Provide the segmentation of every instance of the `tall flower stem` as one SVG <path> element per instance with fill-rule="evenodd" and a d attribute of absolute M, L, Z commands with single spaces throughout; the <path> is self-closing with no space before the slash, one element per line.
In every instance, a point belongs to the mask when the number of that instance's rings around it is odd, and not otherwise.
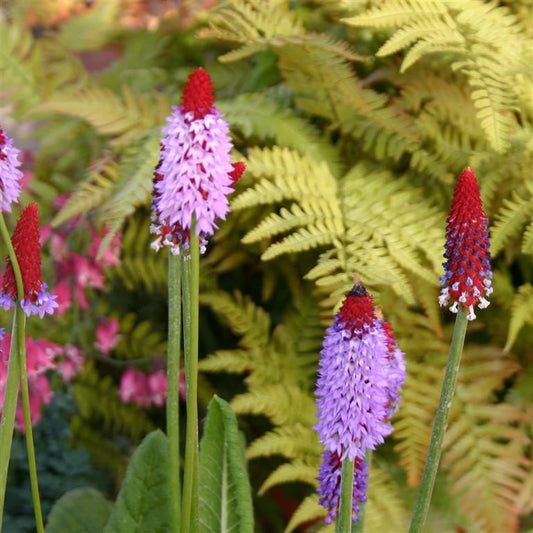
<path fill-rule="evenodd" d="M 339 513 L 336 522 L 335 533 L 350 533 L 352 530 L 352 516 L 353 512 L 352 507 L 354 476 L 354 461 L 346 457 L 342 464 L 341 484 L 340 495 Z"/>
<path fill-rule="evenodd" d="M 198 459 L 199 455 L 198 442 L 198 407 L 197 400 L 199 317 L 199 256 L 200 250 L 199 239 L 195 232 L 196 222 L 194 218 L 191 225 L 190 252 L 190 257 L 184 260 L 184 349 L 186 389 L 186 415 L 185 458 L 182 505 L 182 532 L 198 532 Z"/>
<path fill-rule="evenodd" d="M 354 523 L 352 529 L 352 533 L 363 533 L 364 529 L 366 510 L 367 505 L 366 501 L 360 503 L 359 507 L 360 509 L 357 515 L 358 521 Z M 365 457 L 366 467 L 370 477 L 371 464 L 373 451 L 369 449 L 366 452 Z"/>
<path fill-rule="evenodd" d="M 416 504 L 410 527 L 409 533 L 420 533 L 423 528 L 429 508 L 439 464 L 444 436 L 456 386 L 467 327 L 467 316 L 463 309 L 459 308 L 457 315 L 449 353 L 448 361 L 435 420 L 431 439 L 422 480 L 420 485 Z"/>
<path fill-rule="evenodd" d="M 181 262 L 180 257 L 173 254 L 169 254 L 168 269 L 169 312 L 167 366 L 167 377 L 168 387 L 166 411 L 167 433 L 169 441 L 170 467 L 170 512 L 172 533 L 180 533 L 180 507 L 181 493 L 180 470 L 180 438 L 179 415 L 179 383 L 180 361 L 181 326 Z"/>
<path fill-rule="evenodd" d="M 8 370 L 8 374 L 2 419 L 0 440 L 1 448 L 0 456 L 2 461 L 0 466 L 1 500 L 0 505 L 3 510 L 10 452 L 12 440 L 18 392 L 18 378 L 21 384 L 29 471 L 37 533 L 44 532 L 38 485 L 36 463 L 29 402 L 29 394 L 26 361 L 25 338 L 25 317 L 18 305 L 14 311 L 13 326 L 13 332 Z M 12 266 L 17 288 L 18 302 L 22 301 L 24 297 L 24 286 L 19 265 L 4 218 L 0 215 L 0 232 L 5 243 Z M 17 369 L 19 375 L 14 374 Z"/>
<path fill-rule="evenodd" d="M 0 533 L 2 529 L 2 520 L 5 497 L 10 456 L 18 396 L 19 378 L 19 372 L 18 341 L 17 319 L 14 317 L 12 328 L 12 334 L 7 376 L 0 428 Z M 21 314 L 21 310 L 15 308 L 15 314 Z"/>

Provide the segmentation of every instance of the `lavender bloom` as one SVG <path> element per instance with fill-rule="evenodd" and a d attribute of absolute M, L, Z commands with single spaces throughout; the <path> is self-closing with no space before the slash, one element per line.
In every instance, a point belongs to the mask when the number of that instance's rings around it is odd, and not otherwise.
<path fill-rule="evenodd" d="M 326 451 L 323 455 L 322 462 L 320 466 L 318 479 L 319 483 L 318 493 L 319 497 L 319 503 L 329 511 L 324 520 L 326 524 L 330 524 L 336 517 L 340 502 L 340 492 L 342 465 L 339 456 L 335 453 Z M 359 503 L 366 503 L 366 495 L 368 471 L 368 463 L 357 458 L 354 463 L 354 482 L 352 500 L 352 505 L 353 521 L 357 520 L 357 516 L 360 511 Z"/>
<path fill-rule="evenodd" d="M 399 400 L 399 390 L 404 381 L 405 371 L 399 350 L 391 350 L 390 341 L 387 331 L 382 322 L 375 315 L 371 299 L 362 284 L 356 284 L 347 296 L 339 313 L 335 316 L 333 325 L 327 329 L 319 364 L 319 374 L 316 391 L 319 421 L 315 427 L 326 450 L 337 453 L 342 461 L 347 457 L 351 460 L 364 457 L 367 449 L 374 450 L 391 432 L 390 416 Z"/>
<path fill-rule="evenodd" d="M 23 175 L 18 168 L 21 164 L 18 159 L 20 152 L 14 145 L 12 139 L 9 138 L 4 131 L 0 127 L 0 212 L 11 212 L 11 204 L 17 202 L 20 194 L 21 188 L 20 182 Z"/>
<path fill-rule="evenodd" d="M 356 283 L 347 295 L 339 312 L 334 318 L 333 324 L 327 329 L 321 352 L 316 392 L 319 422 L 314 426 L 325 449 L 319 475 L 319 488 L 320 502 L 328 511 L 326 523 L 331 522 L 337 513 L 340 494 L 340 479 L 343 460 L 354 461 L 355 469 L 353 504 L 354 519 L 359 511 L 358 502 L 365 501 L 364 491 L 366 487 L 366 464 L 363 460 L 367 450 L 374 450 L 392 431 L 390 419 L 398 407 L 400 393 L 405 377 L 404 355 L 396 344 L 390 324 L 379 319 L 375 314 L 372 300 L 361 283 Z"/>
<path fill-rule="evenodd" d="M 165 136 L 162 140 L 160 161 L 154 174 L 154 186 L 152 206 L 153 212 L 151 231 L 159 236 L 151 246 L 158 251 L 163 245 L 170 246 L 173 253 L 179 253 L 180 248 L 187 250 L 193 217 L 196 221 L 195 231 L 204 249 L 207 238 L 217 229 L 216 220 L 225 218 L 229 209 L 228 195 L 233 192 L 233 186 L 244 170 L 244 166 L 231 164 L 230 152 L 232 148 L 228 125 L 222 118 L 220 113 L 213 105 L 214 100 L 212 82 L 207 72 L 200 68 L 191 74 L 183 92 L 183 102 L 181 106 L 173 106 L 173 113 L 167 120 L 168 124 L 163 130 Z"/>

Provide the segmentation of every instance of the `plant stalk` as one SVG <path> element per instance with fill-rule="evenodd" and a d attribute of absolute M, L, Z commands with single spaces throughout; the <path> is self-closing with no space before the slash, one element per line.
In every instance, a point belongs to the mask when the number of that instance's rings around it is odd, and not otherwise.
<path fill-rule="evenodd" d="M 19 306 L 24 297 L 24 286 L 20 268 L 4 217 L 0 215 L 0 232 L 7 249 L 14 274 L 17 290 L 17 300 L 13 320 L 13 334 L 10 352 L 10 361 L 8 367 L 8 372 L 17 369 L 21 386 L 29 472 L 37 533 L 43 533 L 44 531 L 38 484 L 36 463 L 30 412 L 28 380 L 27 375 L 25 341 L 25 317 Z M 4 402 L 8 402 L 8 411 L 3 411 L 1 427 L 2 431 L 0 438 L 2 463 L 0 467 L 1 473 L 1 497 L 0 507 L 3 512 L 8 467 L 11 448 L 18 393 L 18 384 L 15 380 L 17 376 L 8 376 Z M 16 347 L 15 352 L 12 347 Z M 11 361 L 16 358 L 16 362 Z"/>
<path fill-rule="evenodd" d="M 198 404 L 197 394 L 198 372 L 199 307 L 199 239 L 195 232 L 195 222 L 194 217 L 191 225 L 190 252 L 190 257 L 184 260 L 184 348 L 186 388 L 186 414 L 185 459 L 182 504 L 182 532 L 198 532 L 198 481 L 199 469 Z"/>
<path fill-rule="evenodd" d="M 409 531 L 409 533 L 420 533 L 423 529 L 429 509 L 434 486 L 438 470 L 444 436 L 456 386 L 465 339 L 467 324 L 466 313 L 460 308 L 457 315 L 449 353 L 448 360 L 439 403 L 434 423 L 432 435 L 422 479 L 419 489 L 417 500 Z"/>
<path fill-rule="evenodd" d="M 352 503 L 353 495 L 354 473 L 354 462 L 347 457 L 342 463 L 341 484 L 340 500 L 338 516 L 336 522 L 335 533 L 350 533 L 352 530 Z"/>
<path fill-rule="evenodd" d="M 181 486 L 180 477 L 180 437 L 179 414 L 179 384 L 180 362 L 181 324 L 181 257 L 169 253 L 168 270 L 168 285 L 169 297 L 167 369 L 167 401 L 166 410 L 167 432 L 169 443 L 170 487 L 170 509 L 171 529 L 172 533 L 180 533 Z"/>

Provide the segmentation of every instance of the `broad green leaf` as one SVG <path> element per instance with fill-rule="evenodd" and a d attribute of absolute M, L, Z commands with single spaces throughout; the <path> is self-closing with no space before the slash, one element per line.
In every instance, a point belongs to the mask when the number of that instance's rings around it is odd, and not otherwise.
<path fill-rule="evenodd" d="M 168 445 L 166 436 L 158 429 L 146 436 L 134 454 L 128 467 L 124 480 L 111 516 L 105 528 L 103 533 L 165 533 L 169 532 L 168 493 Z"/>
<path fill-rule="evenodd" d="M 49 515 L 45 533 L 99 533 L 103 531 L 105 525 L 109 518 L 112 508 L 112 503 L 105 498 L 98 490 L 88 487 L 83 487 L 72 490 L 64 494 L 54 505 Z"/>
<path fill-rule="evenodd" d="M 244 456 L 244 443 L 238 431 L 237 420 L 228 403 L 215 395 L 209 403 L 204 433 L 200 446 L 200 503 L 200 529 L 202 533 L 222 533 L 231 532 L 248 533 L 253 531 L 253 518 L 251 492 Z"/>

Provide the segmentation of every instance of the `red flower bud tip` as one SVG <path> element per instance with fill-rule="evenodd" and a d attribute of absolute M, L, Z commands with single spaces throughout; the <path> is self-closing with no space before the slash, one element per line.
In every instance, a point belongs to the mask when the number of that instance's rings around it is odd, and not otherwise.
<path fill-rule="evenodd" d="M 488 220 L 483 210 L 478 182 L 474 173 L 471 168 L 466 168 L 459 177 L 454 193 L 447 224 L 445 251 L 444 256 L 446 261 L 443 265 L 446 273 L 440 278 L 442 289 L 439 298 L 439 305 L 446 305 L 451 298 L 453 305 L 449 308 L 453 312 L 457 312 L 459 304 L 468 311 L 467 319 L 472 320 L 476 318 L 473 308 L 475 303 L 479 301 L 479 308 L 486 308 L 490 303 L 484 298 L 493 292 L 491 285 L 492 273 L 490 263 Z"/>
<path fill-rule="evenodd" d="M 26 315 L 37 314 L 42 318 L 45 313 L 52 314 L 54 309 L 57 305 L 55 298 L 46 291 L 47 287 L 42 281 L 39 236 L 38 204 L 32 203 L 22 212 L 17 223 L 12 239 L 13 246 L 21 272 L 24 289 L 24 297 L 21 302 L 21 306 Z M 0 306 L 7 310 L 18 300 L 17 288 L 12 263 L 8 257 L 2 282 L 0 294 Z"/>
<path fill-rule="evenodd" d="M 215 100 L 213 95 L 214 89 L 209 73 L 200 67 L 190 74 L 183 91 L 182 100 L 183 113 L 187 113 L 193 111 L 195 119 L 202 118 L 211 111 Z"/>
<path fill-rule="evenodd" d="M 246 169 L 246 163 L 244 162 L 235 162 L 237 163 L 232 163 L 233 169 L 234 170 L 229 173 L 229 175 L 232 181 L 232 185 L 234 185 L 242 176 L 242 175 Z"/>
<path fill-rule="evenodd" d="M 339 312 L 339 322 L 342 322 L 347 330 L 351 331 L 353 336 L 360 337 L 373 325 L 377 318 L 375 312 L 372 297 L 370 296 L 361 282 L 356 282 L 346 297 Z"/>

